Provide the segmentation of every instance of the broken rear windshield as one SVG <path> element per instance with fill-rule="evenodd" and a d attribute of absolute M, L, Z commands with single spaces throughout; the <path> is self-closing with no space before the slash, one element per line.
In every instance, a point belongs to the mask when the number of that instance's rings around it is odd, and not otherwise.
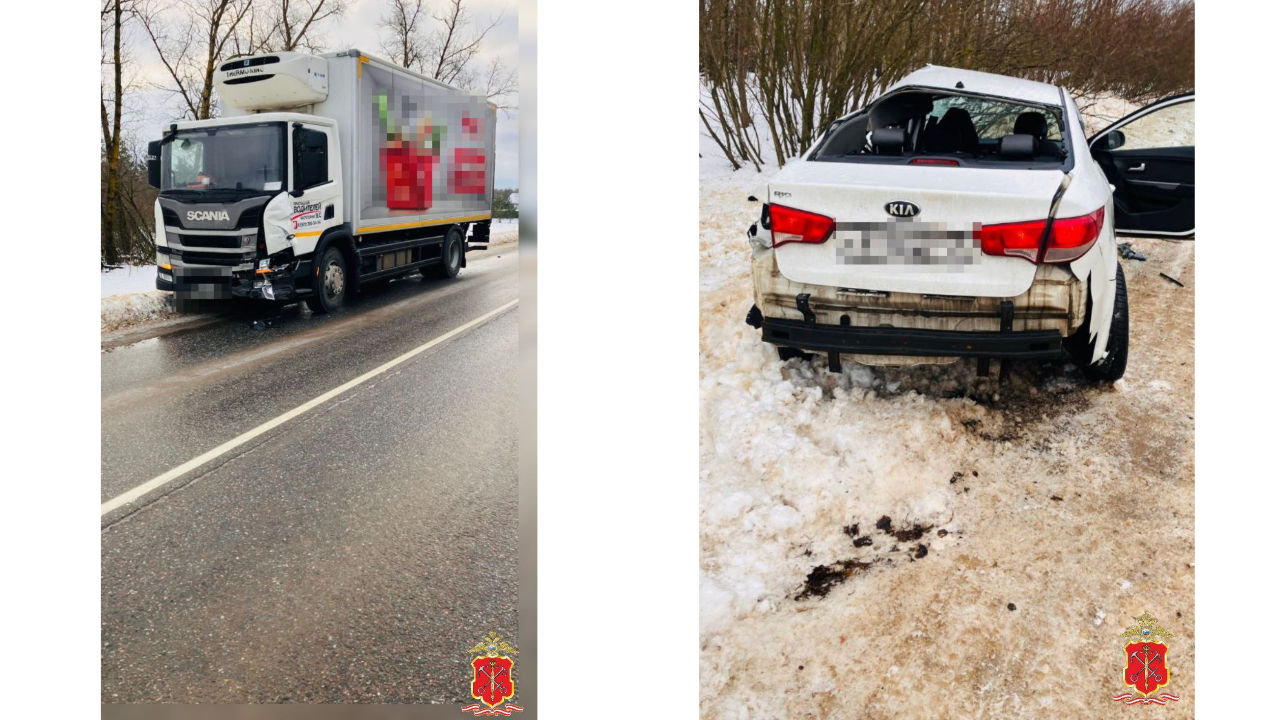
<path fill-rule="evenodd" d="M 998 98 L 911 90 L 891 94 L 833 127 L 809 159 L 819 161 L 1007 167 L 1011 164 L 1037 168 L 1061 168 L 1069 150 L 1063 138 L 1062 108 L 1020 103 Z"/>

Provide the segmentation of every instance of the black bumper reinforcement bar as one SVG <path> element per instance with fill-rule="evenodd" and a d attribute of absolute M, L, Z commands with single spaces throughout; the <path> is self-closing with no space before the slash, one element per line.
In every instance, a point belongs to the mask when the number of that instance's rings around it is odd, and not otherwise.
<path fill-rule="evenodd" d="M 1021 359 L 1058 357 L 1062 348 L 1062 337 L 1057 331 L 979 332 L 837 326 L 790 320 L 762 318 L 762 338 L 772 344 L 831 354 L 845 353 L 854 354 L 946 357 L 976 357 Z"/>

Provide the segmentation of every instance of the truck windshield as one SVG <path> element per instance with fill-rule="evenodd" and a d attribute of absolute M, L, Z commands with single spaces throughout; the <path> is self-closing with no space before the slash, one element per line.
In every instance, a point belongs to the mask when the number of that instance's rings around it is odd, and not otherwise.
<path fill-rule="evenodd" d="M 178 131 L 174 140 L 163 145 L 161 163 L 162 169 L 161 190 L 176 193 L 226 191 L 269 192 L 282 190 L 285 173 L 285 148 L 283 123 L 271 123 L 248 126 L 228 126 Z"/>

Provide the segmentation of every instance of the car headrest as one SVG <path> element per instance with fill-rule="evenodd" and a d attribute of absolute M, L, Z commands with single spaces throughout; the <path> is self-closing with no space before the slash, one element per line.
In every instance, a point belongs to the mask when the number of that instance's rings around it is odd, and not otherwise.
<path fill-rule="evenodd" d="M 1029 134 L 1010 134 L 1001 138 L 999 146 L 999 153 L 1001 157 L 1032 157 L 1037 154 L 1038 142 L 1036 138 Z"/>
<path fill-rule="evenodd" d="M 907 134 L 906 130 L 901 128 L 875 128 L 871 134 L 871 145 L 878 150 L 895 151 L 901 151 L 906 144 Z"/>
<path fill-rule="evenodd" d="M 1039 139 L 1043 139 L 1047 136 L 1048 130 L 1047 118 L 1042 112 L 1030 111 L 1022 113 L 1017 117 L 1013 129 L 1013 134 L 1022 134 L 1031 135 Z"/>

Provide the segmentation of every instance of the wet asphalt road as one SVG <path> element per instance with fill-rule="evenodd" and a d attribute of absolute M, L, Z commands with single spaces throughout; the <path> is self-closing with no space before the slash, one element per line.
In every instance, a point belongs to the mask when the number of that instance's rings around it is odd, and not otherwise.
<path fill-rule="evenodd" d="M 517 409 L 517 308 L 433 348 L 102 519 L 102 698 L 104 702 L 246 703 L 251 702 L 459 702 L 468 697 L 469 649 L 489 630 L 514 637 L 516 627 Z M 352 302 L 341 313 L 320 317 L 295 307 L 280 311 L 266 331 L 250 330 L 247 317 L 102 353 L 102 500 L 123 492 L 517 297 L 516 253 L 474 259 L 457 281 L 398 280 Z"/>

